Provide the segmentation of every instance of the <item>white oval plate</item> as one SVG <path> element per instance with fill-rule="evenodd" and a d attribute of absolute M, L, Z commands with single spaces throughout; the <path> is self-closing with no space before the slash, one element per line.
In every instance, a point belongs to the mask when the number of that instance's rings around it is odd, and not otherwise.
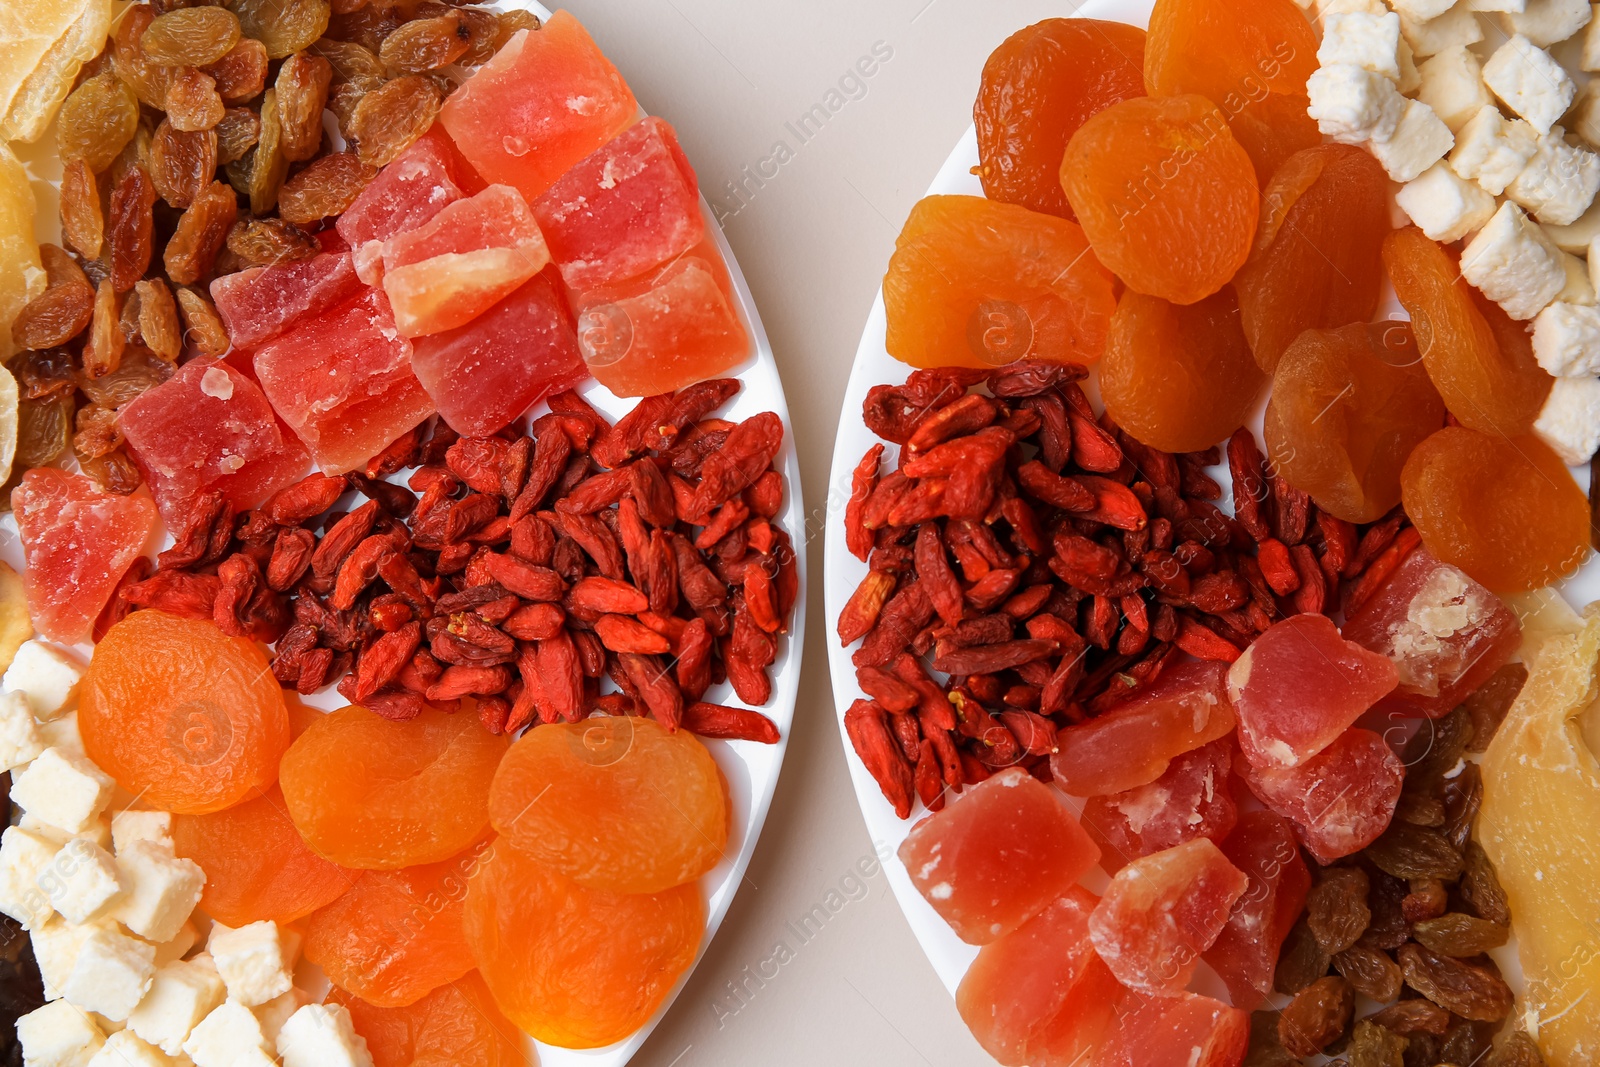
<path fill-rule="evenodd" d="M 749 287 L 722 231 L 702 195 L 702 212 L 729 269 L 741 317 L 752 338 L 755 354 L 726 375 L 737 378 L 743 386 L 733 402 L 716 414 L 737 421 L 767 410 L 780 415 L 786 435 L 776 463 L 785 480 L 785 503 L 778 520 L 794 544 L 800 589 L 789 631 L 780 642 L 777 659 L 769 669 L 773 692 L 768 704 L 758 709 L 778 726 L 781 740 L 775 745 L 705 739 L 728 784 L 733 815 L 727 854 L 699 883 L 707 897 L 707 927 L 696 957 L 696 966 L 724 919 L 747 868 L 771 804 L 786 750 L 795 710 L 805 629 L 806 549 L 800 473 L 789 411 L 774 356 Z M 624 1067 L 671 1007 L 694 967 L 688 969 L 653 1017 L 630 1037 L 605 1048 L 581 1051 L 558 1048 L 527 1039 L 543 1067 Z M 13 146 L 28 167 L 39 206 L 36 229 L 41 240 L 60 241 L 56 193 L 61 171 L 52 128 L 37 144 Z M 592 379 L 577 392 L 614 422 L 638 401 L 619 398 Z M 15 516 L 8 511 L 0 519 L 0 557 L 20 571 L 24 567 Z M 331 687 L 303 701 L 329 711 L 347 704 Z M 726 682 L 709 690 L 703 699 L 731 706 L 744 707 Z M 537 2 L 491 3 L 500 10 L 520 6 L 548 19 L 550 12 Z M 93 647 L 83 644 L 76 650 L 87 660 Z M 533 412 L 548 410 L 542 403 Z"/>

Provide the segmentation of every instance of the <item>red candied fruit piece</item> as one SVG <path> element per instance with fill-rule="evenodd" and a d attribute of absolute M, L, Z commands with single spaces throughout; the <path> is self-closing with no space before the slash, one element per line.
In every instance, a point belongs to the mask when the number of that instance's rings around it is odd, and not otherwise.
<path fill-rule="evenodd" d="M 1100 859 L 1100 853 L 1056 791 L 1019 768 L 1010 768 L 963 792 L 959 800 L 917 824 L 898 850 L 914 886 L 965 942 L 984 946 L 1015 930 L 1070 887 Z"/>
<path fill-rule="evenodd" d="M 1117 1005 L 1117 1028 L 1107 1036 L 1092 1062 L 1092 1067 L 1147 1067 L 1164 1064 L 1173 1067 L 1239 1067 L 1249 1047 L 1250 1019 L 1247 1012 L 1202 995 L 1184 991 L 1173 995 L 1151 996 L 1128 989 Z"/>
<path fill-rule="evenodd" d="M 1367 729 L 1351 728 L 1316 755 L 1295 767 L 1262 769 L 1241 758 L 1234 767 L 1264 805 L 1292 821 L 1303 844 L 1323 865 L 1361 850 L 1382 834 L 1391 821 L 1403 786 L 1404 767 L 1381 736 Z"/>
<path fill-rule="evenodd" d="M 1448 713 L 1499 669 L 1521 645 L 1520 620 L 1498 596 L 1457 568 L 1418 548 L 1409 555 L 1389 580 L 1344 624 L 1345 637 L 1389 658 L 1398 670 L 1399 685 L 1384 703 L 1384 708 L 1434 718 Z"/>
<path fill-rule="evenodd" d="M 356 269 L 367 284 L 377 284 L 381 277 L 381 242 L 422 225 L 450 203 L 481 190 L 485 185 L 440 126 L 436 125 L 383 169 L 338 219 L 335 232 L 352 250 Z"/>
<path fill-rule="evenodd" d="M 1265 767 L 1297 766 L 1326 747 L 1397 684 L 1396 668 L 1386 658 L 1342 637 L 1334 623 L 1321 614 L 1301 614 L 1278 622 L 1258 637 L 1228 669 L 1228 689 L 1238 719 L 1241 750 L 1252 763 Z"/>
<path fill-rule="evenodd" d="M 211 283 L 210 294 L 235 349 L 249 350 L 282 333 L 303 317 L 319 313 L 360 295 L 364 288 L 350 253 L 324 253 L 302 261 L 249 268 L 219 277 Z"/>
<path fill-rule="evenodd" d="M 436 405 L 443 420 L 463 436 L 484 437 L 499 431 L 544 397 L 575 386 L 590 375 L 581 357 L 571 315 L 553 270 L 548 268 L 472 321 L 458 328 L 413 340 L 412 369 Z"/>
<path fill-rule="evenodd" d="M 1120 870 L 1113 878 L 1089 920 L 1091 938 L 1100 957 L 1125 987 L 1153 994 L 1174 994 L 1183 990 L 1197 969 L 1201 954 L 1212 945 L 1226 923 L 1234 903 L 1248 887 L 1249 879 L 1208 839 L 1200 838 L 1136 860 Z"/>
<path fill-rule="evenodd" d="M 1249 885 L 1234 906 L 1226 925 L 1203 957 L 1228 988 L 1233 1005 L 1251 1011 L 1271 993 L 1280 948 L 1300 914 L 1311 883 L 1310 871 L 1301 855 L 1290 823 L 1272 810 L 1258 810 L 1241 815 L 1233 833 L 1220 844 L 1224 855 L 1249 878 Z"/>
<path fill-rule="evenodd" d="M 1158 780 L 1173 758 L 1232 733 L 1236 722 L 1226 687 L 1227 664 L 1211 661 L 1194 661 L 1169 666 L 1146 691 L 1116 709 L 1059 731 L 1057 750 L 1050 760 L 1055 782 L 1069 795 L 1089 797 L 1120 793 Z"/>
<path fill-rule="evenodd" d="M 1089 891 L 1075 885 L 1021 927 L 981 949 L 955 992 L 958 1010 L 978 1043 L 997 1061 L 1007 1067 L 1064 1067 L 1087 1058 L 1113 1022 L 1113 1011 L 1121 988 L 1092 945 L 1087 922 L 1098 901 Z"/>
<path fill-rule="evenodd" d="M 193 502 L 204 493 L 220 490 L 239 511 L 250 509 L 303 476 L 310 459 L 301 443 L 281 426 L 259 385 L 224 361 L 191 360 L 167 381 L 139 396 L 119 411 L 120 427 L 166 522 L 175 530 L 186 526 Z"/>
<path fill-rule="evenodd" d="M 372 290 L 360 298 L 300 322 L 289 331 L 255 352 L 254 369 L 271 404 L 307 446 L 316 462 L 326 473 L 339 474 L 355 469 L 434 412 L 434 405 L 411 369 L 411 344 L 397 332 L 387 301 L 381 291 Z"/>
<path fill-rule="evenodd" d="M 624 281 L 675 259 L 700 243 L 706 234 L 695 172 L 681 149 L 672 126 L 652 116 L 631 127 L 572 168 L 531 206 L 565 282 L 575 290 L 589 289 Z"/>
<path fill-rule="evenodd" d="M 11 498 L 23 548 L 25 590 L 34 626 L 44 637 L 67 645 L 88 639 L 93 625 L 127 568 L 143 553 L 157 525 L 157 511 L 147 497 L 125 496 L 101 491 L 89 478 L 52 467 L 27 470 Z"/>
<path fill-rule="evenodd" d="M 1239 813 L 1230 787 L 1231 766 L 1237 748 L 1229 735 L 1174 758 L 1158 780 L 1114 795 L 1090 797 L 1084 807 L 1081 823 L 1101 849 L 1101 865 L 1112 875 L 1128 862 L 1203 836 L 1220 845 L 1233 829 Z"/>

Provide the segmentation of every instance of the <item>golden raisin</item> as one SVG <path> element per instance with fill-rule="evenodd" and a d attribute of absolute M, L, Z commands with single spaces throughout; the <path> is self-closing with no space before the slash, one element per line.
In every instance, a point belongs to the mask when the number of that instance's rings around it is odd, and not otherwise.
<path fill-rule="evenodd" d="M 141 46 L 146 56 L 160 64 L 177 67 L 199 67 L 218 61 L 236 45 L 241 36 L 239 20 L 232 12 L 222 7 L 201 6 L 174 10 L 156 17 L 144 31 L 140 39 Z"/>
<path fill-rule="evenodd" d="M 194 68 L 184 68 L 174 76 L 168 88 L 167 103 L 167 119 L 175 128 L 188 132 L 212 129 L 223 118 L 225 107 L 223 100 L 217 91 L 213 77 Z"/>
<path fill-rule="evenodd" d="M 191 288 L 184 287 L 177 290 L 176 297 L 183 321 L 186 339 L 194 344 L 199 354 L 210 357 L 221 356 L 229 350 L 230 342 L 225 326 L 215 309 L 206 297 Z"/>
<path fill-rule="evenodd" d="M 121 360 L 125 341 L 120 325 L 120 311 L 117 292 L 110 278 L 101 281 L 96 289 L 93 314 L 89 336 L 82 353 L 84 374 L 91 379 L 101 378 L 117 370 Z"/>
<path fill-rule="evenodd" d="M 187 133 L 178 129 L 169 120 L 162 120 L 152 140 L 150 158 L 150 177 L 159 195 L 172 207 L 187 208 L 203 188 L 213 180 L 218 158 L 218 137 L 213 129 Z"/>
<path fill-rule="evenodd" d="M 39 255 L 47 277 L 46 288 L 27 303 L 18 313 L 12 325 L 11 336 L 19 349 L 41 350 L 63 345 L 88 327 L 93 313 L 95 292 L 84 272 L 67 252 L 53 244 L 42 244 Z"/>
<path fill-rule="evenodd" d="M 340 40 L 324 37 L 308 49 L 313 54 L 325 59 L 330 63 L 335 81 L 353 83 L 363 91 L 368 91 L 378 88 L 388 80 L 386 68 L 376 54 L 355 41 Z"/>
<path fill-rule="evenodd" d="M 463 21 L 469 38 L 467 49 L 455 62 L 463 66 L 474 67 L 488 61 L 497 52 L 501 33 L 501 18 L 496 12 L 474 7 L 463 7 L 456 11 Z"/>
<path fill-rule="evenodd" d="M 419 138 L 430 128 L 440 109 L 441 95 L 439 88 L 425 77 L 413 75 L 399 78 L 365 95 L 356 106 L 351 117 L 351 132 L 356 141 L 358 155 L 365 164 L 381 167 L 390 162 Z"/>
<path fill-rule="evenodd" d="M 265 47 L 261 42 L 250 38 L 243 38 L 223 58 L 205 67 L 205 72 L 213 78 L 216 90 L 227 105 L 239 104 L 255 98 L 264 90 L 269 61 Z"/>
<path fill-rule="evenodd" d="M 165 250 L 164 261 L 169 278 L 182 285 L 194 284 L 209 275 L 215 260 L 237 216 L 238 206 L 235 192 L 226 183 L 212 182 L 196 198 L 180 219 L 176 229 Z"/>
<path fill-rule="evenodd" d="M 280 191 L 278 209 L 280 216 L 287 221 L 306 226 L 342 213 L 376 175 L 377 169 L 362 163 L 353 153 L 332 153 L 315 160 L 285 182 Z"/>
<path fill-rule="evenodd" d="M 133 137 L 139 122 L 139 102 L 134 93 L 114 74 L 106 72 L 87 79 L 66 98 L 57 114 L 57 147 L 63 162 L 82 158 L 95 173 L 106 169 Z"/>
<path fill-rule="evenodd" d="M 129 495 L 136 491 L 142 482 L 142 474 L 123 448 L 117 448 L 101 456 L 80 460 L 80 468 L 102 491 L 122 495 Z"/>
<path fill-rule="evenodd" d="M 118 292 L 126 291 L 142 278 L 149 266 L 153 250 L 153 227 L 152 208 L 156 199 L 156 190 L 149 176 L 142 167 L 134 165 L 112 191 L 110 203 L 109 234 L 111 246 L 111 277 Z"/>
<path fill-rule="evenodd" d="M 283 155 L 291 162 L 305 161 L 315 157 L 321 144 L 323 132 L 322 119 L 333 68 L 326 59 L 302 52 L 290 57 L 283 62 L 275 82 L 275 100 Z"/>
<path fill-rule="evenodd" d="M 330 90 L 326 107 L 335 117 L 341 134 L 348 142 L 354 138 L 351 132 L 355 109 L 368 91 L 351 82 L 337 82 Z"/>
<path fill-rule="evenodd" d="M 135 4 L 127 8 L 120 20 L 112 44 L 113 66 L 118 77 L 134 90 L 140 102 L 146 106 L 160 110 L 165 108 L 168 85 L 174 70 L 158 63 L 145 54 L 141 42 L 143 34 L 158 15 L 146 5 Z"/>
<path fill-rule="evenodd" d="M 282 131 L 275 90 L 269 88 L 264 95 L 260 110 L 261 120 L 260 136 L 252 157 L 249 185 L 250 211 L 257 215 L 265 215 L 275 207 L 279 188 L 287 171 L 288 161 L 282 152 Z"/>
<path fill-rule="evenodd" d="M 417 19 L 402 26 L 386 37 L 379 52 L 380 57 L 389 69 L 400 74 L 419 74 L 443 67 L 455 61 L 467 50 L 472 35 L 463 19 L 453 12 L 439 17 Z"/>
<path fill-rule="evenodd" d="M 496 51 L 503 47 L 518 33 L 524 31 L 538 31 L 542 25 L 540 18 L 531 11 L 519 8 L 498 13 L 498 30 L 495 42 Z"/>
<path fill-rule="evenodd" d="M 80 459 L 100 457 L 122 444 L 123 436 L 118 426 L 116 410 L 91 404 L 78 410 L 75 419 L 76 431 L 73 440 L 73 447 Z"/>
<path fill-rule="evenodd" d="M 245 36 L 259 40 L 265 45 L 269 58 L 281 59 L 308 47 L 326 32 L 331 12 L 328 0 L 238 0 L 234 7 Z"/>
<path fill-rule="evenodd" d="M 231 107 L 226 110 L 223 118 L 216 127 L 218 165 L 225 165 L 243 158 L 258 142 L 260 131 L 260 118 L 255 112 L 247 108 Z"/>
<path fill-rule="evenodd" d="M 93 171 L 83 159 L 68 161 L 64 168 L 60 191 L 60 212 L 62 232 L 65 242 L 89 260 L 99 257 L 104 237 L 104 214 L 100 199 L 98 184 Z"/>
<path fill-rule="evenodd" d="M 175 362 L 182 351 L 182 333 L 173 296 L 167 284 L 158 278 L 138 282 L 134 290 L 138 297 L 139 329 L 144 345 L 161 358 L 170 363 Z"/>
<path fill-rule="evenodd" d="M 227 237 L 227 248 L 248 266 L 260 266 L 307 259 L 321 252 L 321 246 L 317 239 L 290 222 L 280 218 L 240 220 L 234 224 Z"/>

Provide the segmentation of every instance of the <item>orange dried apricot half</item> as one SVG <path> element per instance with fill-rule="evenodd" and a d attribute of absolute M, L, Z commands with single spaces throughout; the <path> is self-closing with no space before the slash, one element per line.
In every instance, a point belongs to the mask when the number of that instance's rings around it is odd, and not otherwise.
<path fill-rule="evenodd" d="M 1305 94 L 1268 93 L 1258 100 L 1248 101 L 1242 110 L 1232 110 L 1224 106 L 1232 133 L 1251 158 L 1259 183 L 1265 183 L 1296 153 L 1320 145 L 1322 136 L 1317 124 L 1309 115 L 1309 97 Z"/>
<path fill-rule="evenodd" d="M 442 986 L 407 1007 L 380 1008 L 336 987 L 330 992 L 328 1001 L 344 1005 L 350 1012 L 356 1032 L 365 1039 L 375 1067 L 524 1067 L 532 1061 L 525 1052 L 521 1033 L 501 1013 L 481 976 L 473 971 L 452 984 Z"/>
<path fill-rule="evenodd" d="M 1196 93 L 1207 96 L 1232 114 L 1245 110 L 1246 103 L 1268 94 L 1303 95 L 1309 76 L 1316 71 L 1318 44 L 1315 31 L 1293 0 L 1157 0 L 1151 14 L 1145 54 L 1145 85 L 1152 97 Z"/>

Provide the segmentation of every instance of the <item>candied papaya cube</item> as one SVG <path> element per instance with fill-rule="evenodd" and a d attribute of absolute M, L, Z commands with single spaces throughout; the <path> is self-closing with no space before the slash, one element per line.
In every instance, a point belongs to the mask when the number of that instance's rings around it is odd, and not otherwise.
<path fill-rule="evenodd" d="M 238 510 L 250 509 L 304 475 L 310 459 L 301 443 L 281 426 L 260 386 L 227 362 L 196 359 L 184 365 L 170 379 L 139 396 L 119 411 L 119 426 L 165 520 L 174 531 L 185 527 L 192 503 L 204 493 L 221 491 Z"/>
<path fill-rule="evenodd" d="M 957 801 L 917 824 L 898 850 L 914 886 L 965 942 L 983 945 L 1014 931 L 1070 887 L 1099 860 L 1099 851 L 1056 791 L 1019 768 L 1010 768 L 965 791 Z"/>
<path fill-rule="evenodd" d="M 955 992 L 958 1010 L 978 1043 L 998 1062 L 1009 1067 L 1063 1067 L 1086 1060 L 1114 1020 L 1113 1015 L 1120 987 L 1090 941 L 1088 921 L 1099 900 L 1087 890 L 1074 885 L 1021 927 L 981 949 Z"/>
<path fill-rule="evenodd" d="M 1448 713 L 1488 680 L 1521 645 L 1521 627 L 1517 617 L 1499 597 L 1459 569 L 1418 548 L 1411 553 L 1387 582 L 1344 624 L 1345 637 L 1391 660 L 1398 672 L 1399 685 L 1385 702 L 1385 708 L 1435 718 Z"/>
<path fill-rule="evenodd" d="M 38 632 L 48 639 L 66 644 L 87 640 L 94 622 L 110 598 L 125 570 L 143 553 L 157 526 L 157 509 L 146 497 L 102 492 L 89 478 L 54 468 L 35 468 L 26 472 L 11 497 L 25 560 L 24 579 L 29 613 Z"/>
<path fill-rule="evenodd" d="M 628 129 L 573 167 L 532 205 L 566 285 L 578 291 L 618 283 L 661 266 L 699 244 L 706 233 L 695 172 L 680 147 L 673 127 L 653 116 Z"/>
<path fill-rule="evenodd" d="M 587 378 L 589 373 L 581 357 L 571 316 L 553 269 L 548 268 L 472 321 L 460 327 L 413 340 L 412 368 L 446 423 L 463 436 L 487 437 L 512 422 L 545 396 L 572 387 Z"/>
<path fill-rule="evenodd" d="M 1250 1011 L 1265 1000 L 1272 990 L 1279 950 L 1302 910 L 1312 879 L 1289 822 L 1273 811 L 1262 809 L 1241 815 L 1233 832 L 1221 844 L 1222 853 L 1249 878 L 1249 887 L 1239 898 L 1220 934 L 1202 957 L 1226 984 L 1233 1006 Z"/>
<path fill-rule="evenodd" d="M 1227 664 L 1211 661 L 1193 661 L 1170 666 L 1140 695 L 1102 715 L 1059 731 L 1057 750 L 1050 760 L 1055 781 L 1069 795 L 1091 797 L 1120 793 L 1154 782 L 1165 773 L 1172 759 L 1232 733 L 1236 722 L 1226 685 Z"/>
<path fill-rule="evenodd" d="M 531 202 L 543 194 L 565 173 L 637 120 L 638 104 L 625 81 L 574 16 L 560 10 L 539 29 L 519 33 L 447 99 L 440 113 L 441 122 L 469 161 L 486 180 L 517 186 Z"/>
<path fill-rule="evenodd" d="M 433 334 L 465 325 L 536 275 L 550 260 L 549 250 L 538 225 L 521 194 L 510 186 L 494 185 L 473 196 L 449 203 L 425 224 L 389 238 L 382 246 L 384 273 L 383 282 L 400 334 L 410 337 Z"/>
<path fill-rule="evenodd" d="M 1153 782 L 1120 793 L 1088 798 L 1081 820 L 1090 837 L 1100 846 L 1102 866 L 1112 875 L 1130 861 L 1203 836 L 1220 845 L 1237 821 L 1237 808 L 1230 785 L 1231 767 L 1237 747 L 1229 735 L 1174 758 L 1161 776 Z"/>
<path fill-rule="evenodd" d="M 1196 970 L 1202 953 L 1214 943 L 1250 880 L 1208 839 L 1200 838 L 1136 860 L 1117 872 L 1089 919 L 1090 936 L 1099 955 L 1123 985 L 1150 994 L 1175 994 L 1182 991 Z"/>
<path fill-rule="evenodd" d="M 1300 614 L 1278 622 L 1258 637 L 1228 669 L 1228 689 L 1238 721 L 1241 750 L 1248 760 L 1263 767 L 1290 767 L 1299 765 L 1331 743 L 1397 684 L 1397 671 L 1387 658 L 1341 636 L 1334 622 L 1320 614 Z"/>
<path fill-rule="evenodd" d="M 364 281 L 375 286 L 382 278 L 381 244 L 389 238 L 424 224 L 450 203 L 481 190 L 483 183 L 440 127 L 436 125 L 383 169 L 352 203 L 336 222 L 336 232 L 354 253 L 356 269 Z"/>
<path fill-rule="evenodd" d="M 1173 1067 L 1239 1067 L 1249 1046 L 1250 1020 L 1247 1012 L 1202 995 L 1184 991 L 1168 996 L 1152 996 L 1128 989 L 1117 1004 L 1117 1024 L 1096 1053 L 1090 1067 L 1147 1067 L 1164 1064 Z"/>
<path fill-rule="evenodd" d="M 1241 758 L 1234 767 L 1264 805 L 1293 822 L 1302 843 L 1320 863 L 1326 864 L 1365 848 L 1388 827 L 1398 802 L 1404 778 L 1404 767 L 1382 736 L 1363 728 L 1350 728 L 1313 757 L 1291 767 L 1259 767 Z"/>
<path fill-rule="evenodd" d="M 301 321 L 289 331 L 258 349 L 254 356 L 254 369 L 268 400 L 309 449 L 316 463 L 327 473 L 338 474 L 354 469 L 435 412 L 433 403 L 411 368 L 411 344 L 397 332 L 385 295 L 373 289 L 360 298 Z"/>
<path fill-rule="evenodd" d="M 304 316 L 316 314 L 360 295 L 364 289 L 350 253 L 324 253 L 302 261 L 249 268 L 219 277 L 211 283 L 210 293 L 235 349 L 250 350 L 279 335 Z"/>

